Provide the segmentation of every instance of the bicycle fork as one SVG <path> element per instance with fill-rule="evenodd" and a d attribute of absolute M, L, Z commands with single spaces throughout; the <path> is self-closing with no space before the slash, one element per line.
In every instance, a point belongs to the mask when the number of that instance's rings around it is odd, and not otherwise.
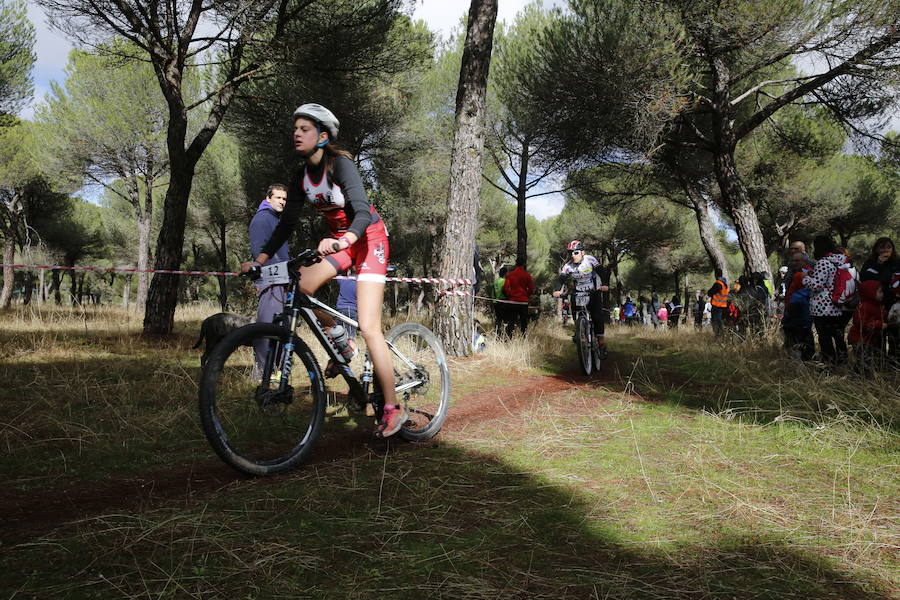
<path fill-rule="evenodd" d="M 279 341 L 273 344 L 272 351 L 268 353 L 263 372 L 263 382 L 269 382 L 276 362 L 279 362 L 281 371 L 277 389 L 281 393 L 286 392 L 289 387 L 290 376 L 293 365 L 293 351 L 295 346 L 296 332 L 298 317 L 298 309 L 292 308 L 290 313 L 288 330 L 289 334 L 287 342 L 282 346 Z M 290 290 L 287 294 L 286 306 L 292 306 L 294 293 Z"/>

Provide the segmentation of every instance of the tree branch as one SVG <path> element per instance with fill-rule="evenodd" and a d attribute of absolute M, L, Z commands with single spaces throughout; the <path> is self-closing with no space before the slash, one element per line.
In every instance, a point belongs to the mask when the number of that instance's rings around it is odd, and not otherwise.
<path fill-rule="evenodd" d="M 787 104 L 806 94 L 819 88 L 840 76 L 849 72 L 859 63 L 864 61 L 900 42 L 900 33 L 895 23 L 886 34 L 874 40 L 868 45 L 853 56 L 842 63 L 826 72 L 816 76 L 802 84 L 783 94 L 752 115 L 743 123 L 735 129 L 735 140 L 739 140 L 746 136 L 778 110 Z"/>
<path fill-rule="evenodd" d="M 748 96 L 768 85 L 778 84 L 792 82 L 803 81 L 815 78 L 817 76 L 803 76 L 799 77 L 774 80 L 767 80 L 762 82 L 757 85 L 750 88 L 742 94 L 731 100 L 730 105 L 735 106 Z"/>

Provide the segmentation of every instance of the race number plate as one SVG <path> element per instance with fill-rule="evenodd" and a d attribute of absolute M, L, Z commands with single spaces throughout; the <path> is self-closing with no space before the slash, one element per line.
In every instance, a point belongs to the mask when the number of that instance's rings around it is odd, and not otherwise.
<path fill-rule="evenodd" d="M 263 265 L 261 268 L 261 277 L 256 281 L 268 286 L 286 284 L 290 283 L 290 279 L 288 271 L 288 261 Z"/>

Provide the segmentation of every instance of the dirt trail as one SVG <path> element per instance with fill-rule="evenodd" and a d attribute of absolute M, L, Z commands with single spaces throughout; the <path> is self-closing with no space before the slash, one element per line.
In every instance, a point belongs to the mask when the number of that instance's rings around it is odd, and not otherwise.
<path fill-rule="evenodd" d="M 133 513 L 169 504 L 191 504 L 225 487 L 251 480 L 212 457 L 210 459 L 149 472 L 136 477 L 108 478 L 94 482 L 67 484 L 26 491 L 0 489 L 0 513 L 2 520 L 0 531 L 0 547 L 31 541 L 73 521 L 113 513 Z M 604 373 L 588 378 L 575 373 L 552 375 L 528 375 L 517 378 L 514 384 L 493 387 L 455 400 L 442 432 L 435 440 L 439 444 L 442 437 L 452 439 L 462 434 L 470 425 L 492 420 L 502 420 L 529 408 L 543 396 L 584 386 L 611 385 L 614 381 L 615 365 L 613 360 Z M 389 442 L 373 440 L 370 431 L 361 428 L 350 432 L 343 430 L 338 434 L 325 433 L 318 443 L 311 460 L 312 465 L 374 452 L 383 453 Z M 254 485 L 277 485 L 278 477 L 254 480 Z M 392 445 L 395 450 L 416 451 L 416 445 L 402 443 Z"/>

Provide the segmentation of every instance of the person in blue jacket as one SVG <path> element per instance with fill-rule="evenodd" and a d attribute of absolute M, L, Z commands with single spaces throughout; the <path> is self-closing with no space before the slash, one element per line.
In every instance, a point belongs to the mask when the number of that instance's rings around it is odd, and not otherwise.
<path fill-rule="evenodd" d="M 266 198 L 260 203 L 256 212 L 249 225 L 249 237 L 251 254 L 257 256 L 271 235 L 279 221 L 287 199 L 287 185 L 276 183 L 269 186 Z M 287 286 L 281 285 L 267 285 L 255 281 L 258 299 L 257 322 L 271 323 L 275 315 L 282 312 L 286 299 Z M 272 263 L 282 262 L 289 259 L 288 243 L 284 242 L 271 258 Z M 266 348 L 266 340 L 259 340 L 254 346 L 257 366 L 261 368 Z"/>

